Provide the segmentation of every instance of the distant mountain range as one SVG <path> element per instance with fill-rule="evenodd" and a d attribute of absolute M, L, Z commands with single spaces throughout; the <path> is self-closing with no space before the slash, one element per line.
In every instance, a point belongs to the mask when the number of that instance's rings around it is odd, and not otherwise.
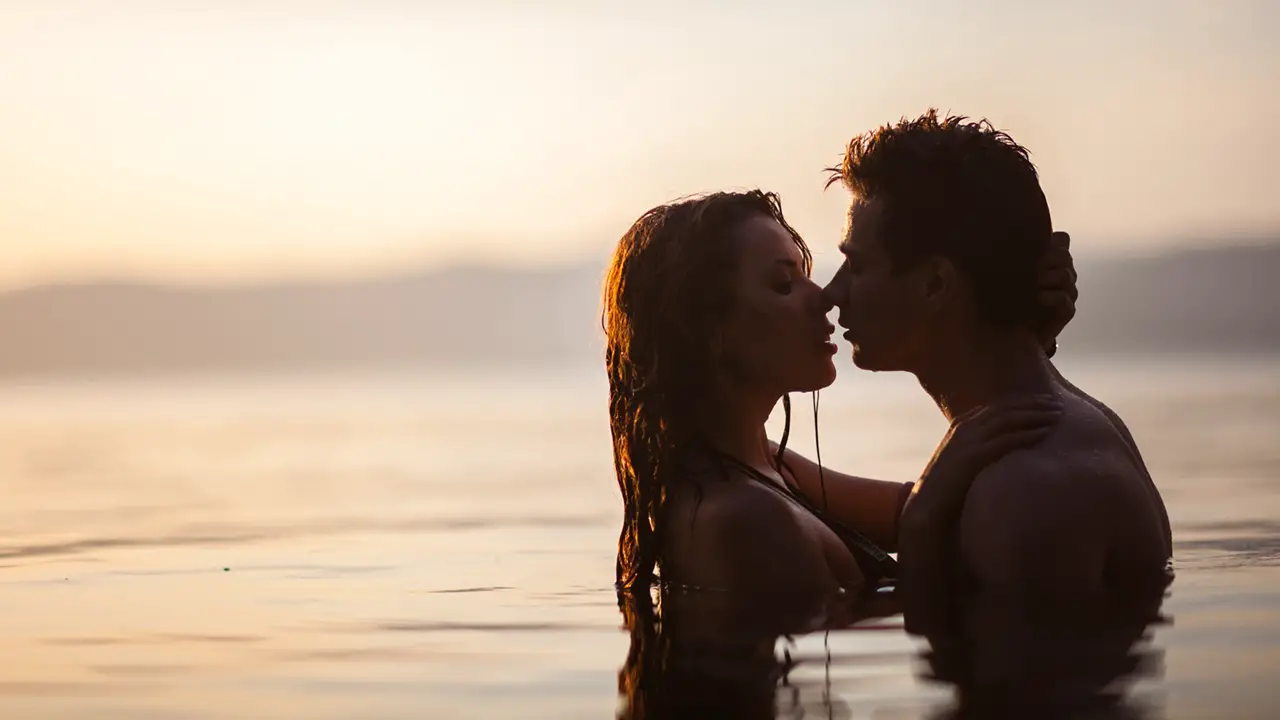
<path fill-rule="evenodd" d="M 590 364 L 600 357 L 599 303 L 602 266 L 583 265 L 546 270 L 481 267 L 455 268 L 406 276 L 345 283 L 304 283 L 197 289 L 123 283 L 51 285 L 0 294 L 0 376 L 43 376 L 297 371 L 432 367 L 507 367 Z M 1270 244 L 1175 252 L 1143 258 L 1081 261 L 1079 315 L 1061 339 L 1072 353 L 1185 352 L 1280 352 L 1280 242 Z"/>
<path fill-rule="evenodd" d="M 1063 334 L 1063 342 L 1091 352 L 1138 352 L 1153 351 L 1215 353 L 1270 353 L 1280 350 L 1280 238 L 1266 244 L 1186 251 L 1124 260 L 1080 262 L 1078 317 Z"/>

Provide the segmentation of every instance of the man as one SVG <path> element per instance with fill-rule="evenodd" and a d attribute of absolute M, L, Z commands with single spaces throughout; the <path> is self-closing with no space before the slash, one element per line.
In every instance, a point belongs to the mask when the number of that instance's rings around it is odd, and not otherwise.
<path fill-rule="evenodd" d="M 857 366 L 872 371 L 906 371 L 915 375 L 949 421 L 1017 397 L 1052 395 L 1063 402 L 1062 418 L 1047 437 L 1031 448 L 1014 451 L 977 473 L 956 524 L 903 531 L 899 549 L 907 631 L 928 636 L 936 653 L 950 654 L 956 682 L 995 693 L 1062 694 L 1064 681 L 1063 657 L 1084 663 L 1086 648 L 1063 649 L 1079 638 L 1083 617 L 1110 626 L 1134 627 L 1163 592 L 1172 547 L 1167 514 L 1130 434 L 1116 414 L 1063 379 L 1030 329 L 1037 326 L 1037 269 L 1053 234 L 1048 205 L 1026 150 L 988 124 L 932 112 L 852 139 L 831 181 L 843 184 L 853 195 L 841 250 L 846 260 L 823 293 L 836 309 Z M 955 565 L 954 581 L 939 585 L 938 563 Z M 937 533 L 948 534 L 955 542 L 937 542 Z"/>

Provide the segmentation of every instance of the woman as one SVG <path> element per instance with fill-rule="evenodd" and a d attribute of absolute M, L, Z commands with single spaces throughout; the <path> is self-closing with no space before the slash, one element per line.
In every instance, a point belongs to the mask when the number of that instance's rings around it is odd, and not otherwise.
<path fill-rule="evenodd" d="M 835 380 L 828 307 L 810 276 L 812 261 L 806 244 L 786 222 L 775 194 L 754 191 L 716 193 L 654 208 L 642 216 L 620 240 L 605 282 L 603 314 L 615 467 L 625 507 L 616 565 L 619 588 L 649 588 L 657 570 L 664 583 L 819 598 L 841 590 L 857 592 L 893 578 L 899 521 L 914 486 L 913 513 L 954 514 L 975 471 L 1015 447 L 1041 438 L 1058 411 L 1049 401 L 1033 401 L 983 413 L 958 424 L 921 483 L 882 482 L 825 471 L 768 441 L 764 423 L 786 393 L 818 391 Z M 1069 297 L 1075 290 L 1068 254 L 1058 284 Z M 1072 302 L 1058 315 L 1069 319 Z"/>

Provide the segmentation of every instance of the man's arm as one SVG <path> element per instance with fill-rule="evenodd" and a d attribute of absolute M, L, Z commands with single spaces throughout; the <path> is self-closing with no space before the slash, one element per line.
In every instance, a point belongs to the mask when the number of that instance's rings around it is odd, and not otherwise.
<path fill-rule="evenodd" d="M 784 453 L 784 462 L 792 474 L 801 492 L 817 507 L 824 508 L 824 484 L 825 488 L 825 505 L 832 517 L 854 528 L 888 552 L 898 550 L 898 522 L 912 483 L 877 480 L 845 474 L 826 467 L 821 468 L 821 475 L 818 464 L 789 449 Z M 770 442 L 771 453 L 777 453 L 777 443 Z"/>

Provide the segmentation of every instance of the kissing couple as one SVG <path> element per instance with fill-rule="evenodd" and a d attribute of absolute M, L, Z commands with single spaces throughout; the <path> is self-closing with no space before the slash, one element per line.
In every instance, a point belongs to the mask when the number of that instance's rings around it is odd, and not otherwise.
<path fill-rule="evenodd" d="M 1172 545 L 1167 512 L 1132 436 L 1119 416 L 1067 380 L 1052 363 L 1057 336 L 1075 314 L 1076 278 L 1067 235 L 1053 230 L 1048 203 L 1027 150 L 989 123 L 930 112 L 853 137 L 829 178 L 850 192 L 847 222 L 838 247 L 845 261 L 824 286 L 813 280 L 809 246 L 787 222 L 778 197 L 766 191 L 715 192 L 645 211 L 618 242 L 604 284 L 603 318 L 614 465 L 624 507 L 616 564 L 616 583 L 623 592 L 726 592 L 737 601 L 829 616 L 832 596 L 876 601 L 886 585 L 909 633 L 927 636 L 938 657 L 951 653 L 970 687 L 1033 687 L 1026 675 L 1063 631 L 1062 617 L 1116 617 L 1167 584 Z M 789 415 L 788 393 L 813 393 L 835 382 L 832 310 L 860 370 L 911 372 L 951 425 L 917 479 L 872 480 L 824 467 L 768 438 L 764 424 L 780 401 Z"/>

